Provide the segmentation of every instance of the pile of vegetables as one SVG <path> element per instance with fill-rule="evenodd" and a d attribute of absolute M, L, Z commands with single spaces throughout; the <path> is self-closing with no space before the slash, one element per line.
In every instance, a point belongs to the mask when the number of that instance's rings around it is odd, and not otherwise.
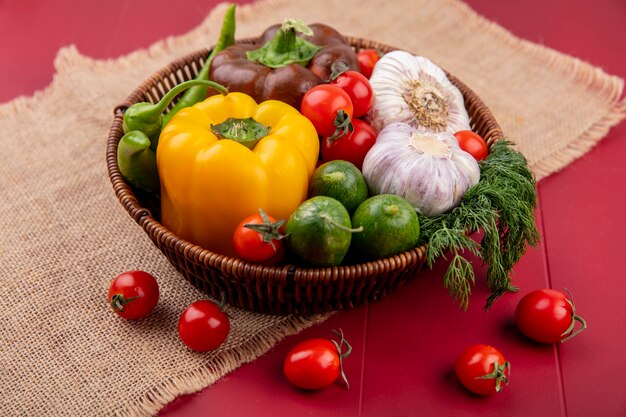
<path fill-rule="evenodd" d="M 235 44 L 234 4 L 226 13 L 219 40 L 196 78 L 173 87 L 158 104 L 140 103 L 132 106 L 124 113 L 124 133 L 118 145 L 118 165 L 126 181 L 140 191 L 160 200 L 162 223 L 178 235 L 207 249 L 260 264 L 296 263 L 306 265 L 333 266 L 389 257 L 425 243 L 427 263 L 431 267 L 438 257 L 452 256 L 443 283 L 462 308 L 467 308 L 475 273 L 465 253 L 476 255 L 487 267 L 487 282 L 492 291 L 486 308 L 507 291 L 515 291 L 509 275 L 529 245 L 537 245 L 539 238 L 533 215 L 536 200 L 535 181 L 525 158 L 503 139 L 488 148 L 482 137 L 472 130 L 461 92 L 448 80 L 446 73 L 429 60 L 401 50 L 381 55 L 371 48 L 355 52 L 338 32 L 323 24 L 307 26 L 293 18 L 267 29 L 256 44 Z M 586 321 L 576 313 L 571 295 L 547 288 L 528 292 L 517 304 L 513 320 L 524 335 L 539 343 L 561 343 L 587 329 Z M 342 364 L 353 349 L 340 330 L 336 340 L 318 337 L 296 343 L 284 358 L 283 373 L 287 381 L 303 390 L 321 390 L 341 380 L 349 386 Z M 478 343 L 461 349 L 452 367 L 463 387 L 478 395 L 493 395 L 509 384 L 511 365 L 496 347 Z M 200 299 L 187 306 L 178 317 L 178 336 L 186 347 L 197 352 L 215 351 L 227 341 L 231 331 L 230 319 L 222 304 Z M 145 271 L 127 271 L 117 276 L 109 286 L 107 300 L 114 313 L 127 320 L 140 320 L 156 309 L 160 294 L 156 278 Z M 167 115 L 162 114 L 171 101 L 185 91 Z M 480 242 L 470 237 L 480 230 Z"/>
<path fill-rule="evenodd" d="M 474 278 L 473 266 L 463 255 L 466 251 L 479 257 L 487 267 L 487 279 L 492 292 L 486 307 L 513 287 L 509 274 L 529 244 L 536 245 L 539 238 L 532 215 L 536 200 L 534 179 L 523 156 L 506 141 L 499 141 L 488 150 L 484 140 L 472 130 L 461 92 L 450 82 L 443 70 L 427 59 L 400 50 L 381 55 L 375 50 L 354 51 L 336 30 L 320 23 L 308 26 L 293 18 L 267 29 L 255 44 L 236 44 L 233 5 L 226 13 L 219 40 L 196 79 L 178 85 L 157 104 L 139 103 L 125 111 L 124 134 L 118 148 L 118 164 L 125 179 L 136 188 L 160 197 L 162 223 L 176 234 L 211 251 L 262 264 L 295 263 L 306 265 L 331 266 L 390 256 L 427 243 L 427 262 L 431 266 L 438 257 L 453 255 L 443 282 L 459 305 L 466 309 Z M 185 93 L 164 117 L 163 110 L 184 89 Z M 484 232 L 480 243 L 469 237 L 475 230 Z"/>

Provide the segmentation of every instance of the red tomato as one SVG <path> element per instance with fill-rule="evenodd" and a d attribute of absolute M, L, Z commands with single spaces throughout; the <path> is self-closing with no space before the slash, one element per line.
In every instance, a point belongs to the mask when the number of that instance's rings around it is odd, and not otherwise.
<path fill-rule="evenodd" d="M 339 333 L 341 337 L 340 343 L 326 339 L 320 338 L 309 339 L 302 342 L 293 347 L 286 357 L 283 369 L 284 374 L 289 381 L 294 385 L 302 389 L 315 390 L 325 388 L 331 385 L 341 374 L 347 385 L 347 381 L 342 369 L 342 360 L 349 355 L 351 351 L 351 347 L 343 337 L 343 334 Z M 347 350 L 344 354 L 342 350 L 344 342 L 347 346 Z"/>
<path fill-rule="evenodd" d="M 461 352 L 457 358 L 454 366 L 456 375 L 462 384 L 469 390 L 474 393 L 481 395 L 490 395 L 501 391 L 502 384 L 507 385 L 510 372 L 510 365 L 505 359 L 503 355 L 495 348 L 491 346 L 482 344 L 476 344 L 470 346 Z"/>
<path fill-rule="evenodd" d="M 284 220 L 277 221 L 260 209 L 259 214 L 255 214 L 244 218 L 236 228 L 233 237 L 233 246 L 235 251 L 239 257 L 247 261 L 272 265 L 277 264 L 282 258 L 285 251 L 283 243 L 281 239 L 285 237 L 282 232 L 283 228 Z"/>
<path fill-rule="evenodd" d="M 157 305 L 159 298 L 159 290 L 158 283 L 152 275 L 144 271 L 135 270 L 126 272 L 119 275 L 111 282 L 108 292 L 108 301 L 114 312 L 125 319 L 132 320 L 136 320 L 147 316 Z"/>
<path fill-rule="evenodd" d="M 365 77 L 370 78 L 373 71 L 375 65 L 380 58 L 380 54 L 376 49 L 363 49 L 358 52 L 357 55 L 359 66 L 361 72 Z"/>
<path fill-rule="evenodd" d="M 529 292 L 518 303 L 515 313 L 515 320 L 518 327 L 526 336 L 538 342 L 545 343 L 552 343 L 561 342 L 575 336 L 586 328 L 586 323 L 582 317 L 576 315 L 573 302 L 562 292 L 550 289 L 544 289 Z M 582 327 L 574 332 L 576 322 L 581 323 Z"/>
<path fill-rule="evenodd" d="M 354 71 L 345 71 L 331 81 L 331 85 L 336 85 L 345 91 L 350 97 L 353 107 L 353 116 L 356 118 L 366 115 L 373 103 L 374 97 L 372 88 L 367 78 L 361 73 Z"/>
<path fill-rule="evenodd" d="M 344 130 L 348 129 L 350 121 L 353 116 L 353 105 L 349 96 L 344 90 L 337 86 L 329 84 L 320 84 L 307 91 L 303 97 L 301 104 L 301 113 L 311 121 L 315 127 L 319 135 L 324 136 L 331 136 L 335 134 L 337 129 Z M 337 127 L 336 123 L 342 124 L 343 128 Z"/>
<path fill-rule="evenodd" d="M 226 339 L 230 331 L 230 321 L 228 315 L 223 312 L 221 308 L 214 303 L 208 300 L 199 300 L 188 306 L 180 316 L 178 324 L 178 332 L 181 339 L 190 349 L 200 352 L 207 352 L 218 348 Z"/>
<path fill-rule="evenodd" d="M 361 170 L 365 156 L 376 141 L 377 135 L 376 130 L 367 123 L 359 119 L 352 120 L 354 130 L 351 135 L 346 135 L 337 139 L 322 138 L 321 154 L 324 161 L 339 160 L 343 160 L 351 162 Z"/>
<path fill-rule="evenodd" d="M 478 161 L 485 159 L 488 155 L 489 152 L 486 143 L 482 137 L 474 132 L 469 130 L 459 131 L 453 134 L 456 137 L 460 147 L 465 151 L 469 153 Z"/>

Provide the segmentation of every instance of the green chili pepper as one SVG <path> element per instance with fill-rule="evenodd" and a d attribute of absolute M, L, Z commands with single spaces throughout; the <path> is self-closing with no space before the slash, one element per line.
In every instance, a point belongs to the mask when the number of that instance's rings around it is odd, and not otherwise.
<path fill-rule="evenodd" d="M 228 90 L 220 84 L 211 81 L 201 80 L 190 80 L 174 87 L 156 104 L 145 102 L 137 103 L 129 107 L 124 114 L 123 123 L 123 130 L 125 134 L 119 141 L 117 155 L 117 162 L 123 177 L 134 186 L 151 193 L 158 193 L 160 185 L 156 160 L 156 151 L 163 118 L 162 113 L 172 100 L 183 91 L 191 87 L 200 85 L 213 88 L 224 95 L 228 94 Z"/>
<path fill-rule="evenodd" d="M 208 80 L 211 61 L 216 54 L 231 45 L 235 43 L 235 30 L 236 26 L 235 19 L 235 13 L 236 5 L 232 4 L 227 10 L 224 17 L 219 37 L 215 45 L 197 76 L 196 75 L 195 80 Z M 185 93 L 167 114 L 163 117 L 163 125 L 167 124 L 174 115 L 183 108 L 191 106 L 203 100 L 207 97 L 208 89 L 203 86 L 196 86 L 187 90 Z"/>
<path fill-rule="evenodd" d="M 151 148 L 151 141 L 143 132 L 136 130 L 127 133 L 122 137 L 118 145 L 117 158 L 118 165 L 123 176 L 130 184 L 143 190 L 151 193 L 155 193 L 159 192 L 160 184 L 156 161 L 156 154 L 155 150 Z"/>
<path fill-rule="evenodd" d="M 251 60 L 272 68 L 279 68 L 292 63 L 297 63 L 301 65 L 306 66 L 309 62 L 321 48 L 321 47 L 296 36 L 296 31 L 308 36 L 312 36 L 314 32 L 299 19 L 285 19 L 282 25 L 276 33 L 275 37 L 258 49 L 247 52 L 247 58 Z"/>
<path fill-rule="evenodd" d="M 128 133 L 132 131 L 142 131 L 152 142 L 152 148 L 156 150 L 163 119 L 163 112 L 174 98 L 183 91 L 195 86 L 202 85 L 206 88 L 211 87 L 215 89 L 224 95 L 228 94 L 228 90 L 221 85 L 211 81 L 201 80 L 190 80 L 174 86 L 159 102 L 155 104 L 144 102 L 134 104 L 128 108 L 125 112 L 123 120 L 123 129 L 124 133 Z"/>

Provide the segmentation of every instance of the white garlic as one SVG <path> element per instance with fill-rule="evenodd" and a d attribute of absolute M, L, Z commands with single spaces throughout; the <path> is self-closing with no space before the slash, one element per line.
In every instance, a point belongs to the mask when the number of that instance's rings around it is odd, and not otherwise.
<path fill-rule="evenodd" d="M 452 133 L 462 130 L 471 130 L 468 113 L 464 106 L 464 99 L 459 89 L 451 83 L 442 69 L 425 57 L 417 56 L 405 51 L 396 50 L 383 55 L 376 65 L 370 80 L 375 99 L 374 104 L 369 113 L 370 123 L 379 131 L 390 123 L 401 122 L 417 127 L 421 127 L 436 132 L 446 131 Z"/>
<path fill-rule="evenodd" d="M 362 171 L 372 194 L 395 194 L 407 199 L 422 215 L 433 216 L 446 212 L 458 205 L 465 192 L 471 187 L 477 184 L 480 178 L 480 167 L 472 156 L 460 148 L 456 139 L 451 133 L 445 132 L 438 133 L 416 128 L 405 123 L 392 123 L 384 128 L 379 134 L 376 142 L 365 157 Z"/>

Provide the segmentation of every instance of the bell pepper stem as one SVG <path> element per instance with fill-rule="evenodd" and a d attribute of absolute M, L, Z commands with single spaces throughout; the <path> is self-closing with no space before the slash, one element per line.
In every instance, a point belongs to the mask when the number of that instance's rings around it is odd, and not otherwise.
<path fill-rule="evenodd" d="M 285 19 L 273 38 L 258 49 L 252 50 L 247 52 L 247 59 L 254 61 L 271 68 L 279 68 L 294 63 L 306 66 L 309 62 L 321 48 L 321 47 L 310 42 L 300 37 L 295 36 L 297 32 L 307 36 L 313 35 L 313 31 L 300 20 L 296 19 Z"/>
<path fill-rule="evenodd" d="M 228 139 L 233 140 L 251 149 L 264 137 L 268 134 L 271 128 L 263 125 L 252 118 L 247 118 L 243 119 L 237 118 L 228 118 L 222 123 L 215 125 L 211 125 L 211 131 L 220 139 Z"/>
<path fill-rule="evenodd" d="M 295 19 L 286 19 L 278 30 L 275 36 L 276 41 L 273 45 L 274 51 L 278 53 L 285 53 L 293 50 L 296 46 L 296 31 L 307 35 L 311 35 L 312 31 L 300 21 Z"/>

